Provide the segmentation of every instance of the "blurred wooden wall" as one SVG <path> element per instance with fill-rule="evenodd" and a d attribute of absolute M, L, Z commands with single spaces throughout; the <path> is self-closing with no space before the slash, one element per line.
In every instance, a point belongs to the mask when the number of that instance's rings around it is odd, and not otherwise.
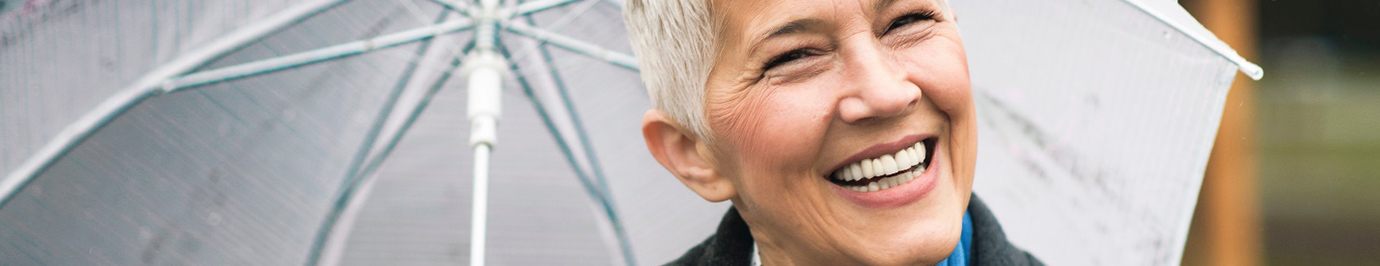
<path fill-rule="evenodd" d="M 1239 73 L 1229 93 L 1221 125 L 1209 162 L 1204 182 L 1193 219 L 1183 260 L 1184 265 L 1262 265 L 1262 230 L 1257 181 L 1257 155 L 1254 118 L 1254 81 Z M 1256 26 L 1257 0 L 1182 0 L 1181 4 L 1203 24 L 1247 59 L 1258 62 L 1256 50 Z"/>

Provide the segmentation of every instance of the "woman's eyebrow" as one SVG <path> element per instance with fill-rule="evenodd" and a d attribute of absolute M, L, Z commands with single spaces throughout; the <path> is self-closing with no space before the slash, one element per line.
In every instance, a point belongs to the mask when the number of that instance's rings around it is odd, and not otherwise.
<path fill-rule="evenodd" d="M 790 21 L 774 28 L 766 33 L 752 40 L 749 51 L 755 51 L 760 44 L 770 39 L 783 36 L 810 31 L 814 31 L 818 30 L 823 26 L 824 22 L 818 19 L 810 18 L 803 18 Z M 878 0 L 872 4 L 873 12 L 880 13 L 889 7 L 898 2 L 898 0 Z"/>
<path fill-rule="evenodd" d="M 873 10 L 874 12 L 879 13 L 883 11 L 888 7 L 898 1 L 896 0 L 880 0 L 876 2 L 875 2 L 873 6 Z"/>
<path fill-rule="evenodd" d="M 776 28 L 769 33 L 765 39 L 802 32 L 806 30 L 810 19 L 797 19 L 799 20 L 794 20 Z"/>
<path fill-rule="evenodd" d="M 822 20 L 811 18 L 804 18 L 793 20 L 773 28 L 754 40 L 751 44 L 750 52 L 754 52 L 765 42 L 771 39 L 801 33 L 819 31 L 823 29 L 824 23 Z"/>

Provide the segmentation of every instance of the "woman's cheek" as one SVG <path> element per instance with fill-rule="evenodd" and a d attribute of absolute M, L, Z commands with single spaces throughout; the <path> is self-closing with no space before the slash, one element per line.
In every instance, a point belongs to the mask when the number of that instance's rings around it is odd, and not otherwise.
<path fill-rule="evenodd" d="M 822 97 L 807 95 L 809 91 L 784 88 L 754 90 L 746 93 L 714 112 L 722 112 L 718 119 L 711 119 L 713 125 L 717 127 L 720 139 L 727 141 L 738 151 L 744 162 L 750 165 L 796 168 L 791 165 L 803 163 L 804 167 L 815 161 L 810 156 L 819 144 L 824 126 L 827 126 L 827 101 L 820 101 Z"/>
<path fill-rule="evenodd" d="M 972 101 L 972 95 L 966 58 L 965 58 L 961 47 L 939 44 L 920 51 L 911 51 L 901 56 L 905 58 L 921 58 L 916 60 L 908 60 L 904 63 L 909 71 L 909 79 L 921 88 L 923 96 L 928 98 L 943 112 L 951 116 L 962 116 L 971 115 Z"/>

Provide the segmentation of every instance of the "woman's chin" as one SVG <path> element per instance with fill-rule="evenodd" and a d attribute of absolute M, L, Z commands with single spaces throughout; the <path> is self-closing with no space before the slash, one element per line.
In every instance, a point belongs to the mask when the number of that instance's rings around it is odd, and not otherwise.
<path fill-rule="evenodd" d="M 947 257 L 958 242 L 962 229 L 962 218 L 966 209 L 964 192 L 959 190 L 948 165 L 946 156 L 937 156 L 936 161 L 930 170 L 908 183 L 886 190 L 862 193 L 834 186 L 833 194 L 838 196 L 839 202 L 847 211 L 835 212 L 843 217 L 835 217 L 842 220 L 839 224 L 851 227 L 848 239 L 855 244 L 847 252 L 859 262 L 871 265 L 900 265 L 933 264 Z"/>
<path fill-rule="evenodd" d="M 850 255 L 858 262 L 869 265 L 933 265 L 949 256 L 958 242 L 961 232 L 961 224 L 951 225 L 946 221 L 935 221 L 918 222 L 899 230 L 908 232 L 890 232 L 883 230 L 868 233 L 863 239 L 859 245 L 853 245 L 854 249 L 849 251 Z"/>

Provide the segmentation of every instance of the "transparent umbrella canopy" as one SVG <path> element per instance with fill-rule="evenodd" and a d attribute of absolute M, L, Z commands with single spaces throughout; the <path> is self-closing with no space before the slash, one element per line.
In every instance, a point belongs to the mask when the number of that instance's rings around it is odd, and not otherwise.
<path fill-rule="evenodd" d="M 1179 263 L 1199 189 L 1230 85 L 1238 71 L 1258 80 L 1264 74 L 1261 68 L 1247 61 L 1203 27 L 1174 0 L 1077 1 L 1073 0 L 1047 1 L 985 0 L 954 2 L 969 59 L 979 117 L 979 146 L 975 190 L 997 213 L 1010 239 L 1052 265 L 1171 265 Z"/>
<path fill-rule="evenodd" d="M 75 68 L 109 76 L 107 80 L 67 76 L 41 67 L 6 68 L 5 89 L 6 178 L 0 181 L 1 223 L 23 230 L 5 230 L 5 258 L 39 263 L 283 263 L 330 264 L 368 261 L 368 255 L 422 253 L 434 250 L 431 262 L 484 264 L 486 254 L 496 263 L 635 264 L 628 240 L 608 192 L 608 185 L 568 88 L 599 82 L 599 90 L 632 92 L 608 95 L 644 99 L 622 32 L 617 3 L 598 1 L 461 2 L 457 1 L 309 1 L 277 3 L 150 3 L 114 6 L 78 3 L 34 3 L 5 10 L 6 65 L 66 66 L 102 61 L 98 69 Z M 451 136 L 432 139 L 422 151 L 475 151 L 440 159 L 448 165 L 394 171 L 385 158 L 400 164 L 437 161 L 414 150 L 395 150 L 414 125 L 421 136 L 442 129 Z M 391 223 L 379 225 L 355 217 L 378 208 L 365 203 L 371 194 L 383 206 L 397 195 L 417 200 L 433 192 L 442 202 L 414 202 L 406 207 L 386 207 Z M 393 232 L 413 230 L 412 243 L 434 240 L 428 248 L 415 245 L 369 250 L 374 225 Z M 457 87 L 466 110 L 421 116 L 434 99 L 455 104 L 447 87 Z M 371 189 L 393 179 L 420 179 L 401 191 Z M 428 185 L 424 178 L 437 176 L 459 181 Z M 476 130 L 449 130 L 432 126 L 448 123 Z M 71 47 L 52 48 L 50 43 L 80 43 Z M 499 139 L 507 138 L 506 149 L 494 149 Z M 94 55 L 83 53 L 86 47 L 98 47 Z M 81 250 L 88 256 L 63 256 Z"/>
<path fill-rule="evenodd" d="M 619 1 L 263 0 L 259 1 L 155 1 L 140 3 L 61 1 L 0 1 L 0 173 L 0 262 L 6 264 L 449 264 L 592 265 L 658 263 L 670 260 L 711 233 L 727 205 L 705 203 L 663 171 L 644 149 L 637 124 L 648 104 L 623 29 Z M 1238 70 L 1258 79 L 1262 72 L 1212 36 L 1172 0 L 1041 1 L 953 0 L 967 48 L 981 124 L 976 191 L 995 209 L 1011 239 L 1050 264 L 1172 264 L 1178 261 L 1227 88 Z"/>

